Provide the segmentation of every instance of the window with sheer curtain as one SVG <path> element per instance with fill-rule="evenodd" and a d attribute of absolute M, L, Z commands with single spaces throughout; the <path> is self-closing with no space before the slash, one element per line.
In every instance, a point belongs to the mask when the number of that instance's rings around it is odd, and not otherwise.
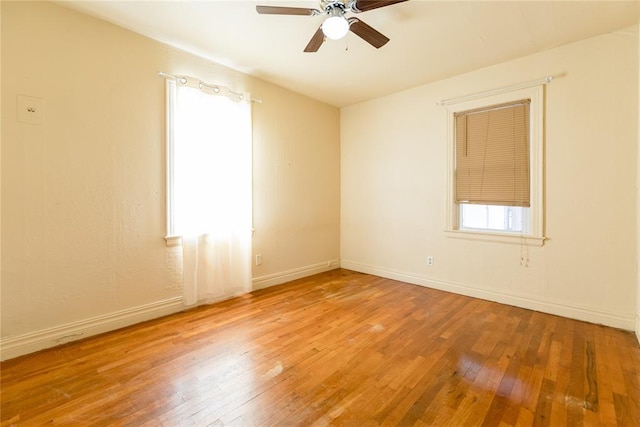
<path fill-rule="evenodd" d="M 251 282 L 252 142 L 251 107 L 248 96 L 227 91 L 221 91 L 219 87 L 206 85 L 192 78 L 182 77 L 167 81 L 167 241 L 182 240 L 184 304 L 189 305 L 218 300 L 249 291 Z"/>

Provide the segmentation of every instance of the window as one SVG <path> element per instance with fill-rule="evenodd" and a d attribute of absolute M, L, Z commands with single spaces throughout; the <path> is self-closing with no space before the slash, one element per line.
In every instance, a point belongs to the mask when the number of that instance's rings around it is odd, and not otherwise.
<path fill-rule="evenodd" d="M 447 217 L 447 229 L 453 237 L 473 238 L 515 243 L 538 244 L 543 243 L 542 204 L 542 85 L 450 105 L 447 110 L 449 129 L 449 194 L 450 206 Z"/>
<path fill-rule="evenodd" d="M 251 108 L 248 102 L 243 101 L 240 94 L 222 93 L 222 87 L 204 85 L 195 79 L 182 77 L 180 81 L 167 79 L 167 240 L 170 245 L 179 243 L 179 236 L 207 234 L 214 235 L 227 233 L 235 228 L 250 228 L 252 163 L 251 142 Z"/>
<path fill-rule="evenodd" d="M 490 230 L 519 233 L 528 233 L 530 226 L 529 209 L 521 207 L 485 205 L 460 203 L 460 209 L 459 216 L 460 220 L 459 227 L 465 230 Z"/>
<path fill-rule="evenodd" d="M 199 80 L 182 76 L 167 81 L 167 234 L 165 238 L 169 246 L 182 245 L 183 304 L 188 306 L 215 301 L 249 291 L 251 285 L 252 166 L 252 127 L 250 97 L 231 91 L 225 87 L 207 84 Z"/>

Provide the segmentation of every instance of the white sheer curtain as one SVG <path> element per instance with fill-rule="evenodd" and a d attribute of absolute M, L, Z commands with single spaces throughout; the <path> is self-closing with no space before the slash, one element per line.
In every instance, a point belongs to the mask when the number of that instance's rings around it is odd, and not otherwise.
<path fill-rule="evenodd" d="M 249 102 L 214 94 L 213 88 L 199 88 L 177 82 L 172 84 L 174 100 L 170 130 L 172 135 L 173 181 L 172 193 L 173 205 L 173 234 L 182 236 L 184 305 L 190 305 L 218 300 L 249 291 L 251 283 L 252 146 L 251 107 Z"/>

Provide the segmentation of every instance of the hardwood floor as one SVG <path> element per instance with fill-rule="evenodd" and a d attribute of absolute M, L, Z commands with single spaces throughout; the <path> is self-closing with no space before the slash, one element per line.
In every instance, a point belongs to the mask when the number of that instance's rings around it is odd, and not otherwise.
<path fill-rule="evenodd" d="M 632 333 L 343 270 L 336 270 L 196 309 L 1 363 L 1 425 L 148 425 L 247 426 L 330 425 L 363 426 L 389 425 L 518 426 L 640 425 L 640 349 Z"/>

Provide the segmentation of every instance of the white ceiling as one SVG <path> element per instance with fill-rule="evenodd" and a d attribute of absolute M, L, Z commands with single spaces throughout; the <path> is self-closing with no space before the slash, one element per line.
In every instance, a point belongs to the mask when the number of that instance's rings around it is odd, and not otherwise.
<path fill-rule="evenodd" d="M 318 1 L 265 0 L 259 1 L 94 1 L 72 0 L 62 4 L 273 83 L 339 107 L 359 102 L 488 66 L 636 24 L 639 16 L 639 2 L 635 1 L 436 1 L 414 0 L 361 13 L 357 17 L 392 39 L 388 44 L 377 50 L 352 33 L 340 41 L 325 41 L 317 53 L 304 53 L 303 49 L 323 20 L 322 16 L 297 16 L 257 15 L 255 8 L 256 4 L 316 8 Z"/>

